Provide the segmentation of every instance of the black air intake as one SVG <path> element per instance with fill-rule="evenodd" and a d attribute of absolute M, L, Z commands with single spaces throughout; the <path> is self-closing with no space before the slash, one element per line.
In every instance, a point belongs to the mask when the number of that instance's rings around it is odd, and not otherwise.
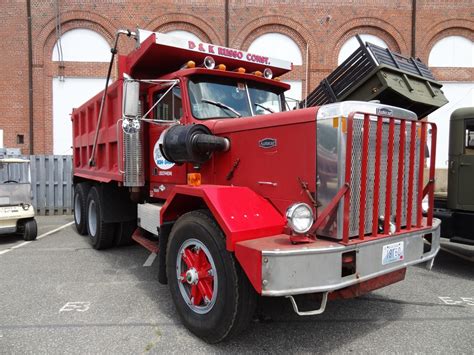
<path fill-rule="evenodd" d="M 206 126 L 198 124 L 196 125 L 176 125 L 169 128 L 164 132 L 163 140 L 160 146 L 161 151 L 165 159 L 171 162 L 178 163 L 203 163 L 207 161 L 211 158 L 213 152 L 218 151 L 227 151 L 229 148 L 229 140 L 225 138 L 214 136 Z"/>

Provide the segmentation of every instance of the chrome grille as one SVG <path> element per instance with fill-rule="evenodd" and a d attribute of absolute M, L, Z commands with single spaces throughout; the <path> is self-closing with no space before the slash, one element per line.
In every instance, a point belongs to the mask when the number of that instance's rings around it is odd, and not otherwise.
<path fill-rule="evenodd" d="M 365 208 L 365 233 L 371 233 L 372 229 L 374 200 L 375 172 L 376 137 L 376 128 L 377 122 L 371 119 L 369 127 L 369 142 L 366 187 L 366 202 L 365 206 L 360 206 L 361 176 L 361 164 L 358 164 L 362 153 L 363 125 L 363 118 L 355 116 L 353 123 L 352 165 L 350 191 L 351 189 L 350 208 L 349 237 L 357 236 L 359 232 L 359 217 L 361 208 Z M 397 206 L 398 184 L 398 176 L 400 124 L 396 121 L 394 132 L 393 154 L 392 158 L 388 157 L 389 129 L 389 124 L 384 122 L 382 126 L 382 142 L 380 164 L 380 179 L 378 216 L 384 215 L 386 203 L 391 203 L 391 220 L 394 224 Z M 411 125 L 416 123 L 407 122 L 405 134 L 406 138 L 405 149 L 405 157 L 402 186 L 402 212 L 401 225 L 405 227 L 407 218 L 408 196 L 409 163 L 410 145 L 410 133 Z M 418 188 L 419 149 L 420 141 L 418 135 L 416 137 L 414 173 L 413 189 L 412 202 L 413 200 L 412 224 L 415 224 L 417 210 L 416 199 Z M 392 164 L 392 171 L 391 196 L 390 201 L 386 201 L 386 191 L 388 179 L 388 164 Z"/>
<path fill-rule="evenodd" d="M 383 119 L 382 128 L 380 154 L 379 202 L 377 216 L 385 215 L 385 209 L 386 203 L 390 203 L 390 221 L 396 223 L 397 197 L 401 193 L 401 228 L 407 226 L 407 217 L 408 201 L 412 199 L 412 225 L 416 224 L 417 209 L 418 179 L 420 159 L 420 154 L 425 154 L 420 149 L 420 122 L 412 120 L 405 120 L 405 139 L 404 164 L 400 191 L 398 191 L 398 172 L 400 141 L 400 120 L 395 119 L 394 131 L 393 152 L 392 156 L 388 158 L 389 126 L 389 119 Z M 364 118 L 362 114 L 357 114 L 353 120 L 353 128 L 350 182 L 349 237 L 359 236 L 359 224 L 361 208 L 365 210 L 364 234 L 371 234 L 372 230 L 374 206 L 374 190 L 376 181 L 375 172 L 375 164 L 377 144 L 377 119 L 374 114 L 369 121 L 369 139 L 368 150 L 365 205 L 361 206 L 361 186 L 363 142 L 363 134 Z M 343 128 L 344 124 L 335 124 L 332 118 L 317 120 L 317 176 L 321 183 L 317 190 L 317 198 L 319 203 L 318 214 L 322 212 L 343 186 L 345 177 L 347 133 Z M 334 225 L 327 224 L 317 230 L 317 235 L 342 239 L 344 199 L 339 203 L 339 207 L 333 216 Z M 414 164 L 412 173 L 413 191 L 412 195 L 408 196 L 411 136 L 410 136 L 412 124 L 416 125 Z M 388 202 L 386 195 L 388 164 L 392 164 L 391 189 L 391 196 Z M 327 173 L 333 171 L 328 167 L 329 163 L 335 169 L 334 173 Z M 339 123 L 344 120 L 338 117 Z"/>

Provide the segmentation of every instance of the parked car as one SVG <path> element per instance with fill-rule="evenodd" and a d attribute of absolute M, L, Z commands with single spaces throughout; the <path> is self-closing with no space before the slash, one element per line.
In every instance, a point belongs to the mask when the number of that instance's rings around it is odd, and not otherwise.
<path fill-rule="evenodd" d="M 24 240 L 28 241 L 35 240 L 37 236 L 37 225 L 35 219 L 35 211 L 32 202 L 29 160 L 17 158 L 4 158 L 0 160 L 0 235 L 5 234 L 21 234 Z M 13 174 L 15 170 L 15 165 L 26 164 L 27 176 L 21 179 Z"/>

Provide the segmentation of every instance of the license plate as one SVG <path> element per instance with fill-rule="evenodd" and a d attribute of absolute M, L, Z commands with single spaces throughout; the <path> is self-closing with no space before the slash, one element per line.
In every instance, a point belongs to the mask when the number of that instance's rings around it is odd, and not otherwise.
<path fill-rule="evenodd" d="M 382 255 L 382 265 L 384 265 L 404 260 L 404 242 L 402 241 L 403 242 L 399 242 L 383 246 Z"/>

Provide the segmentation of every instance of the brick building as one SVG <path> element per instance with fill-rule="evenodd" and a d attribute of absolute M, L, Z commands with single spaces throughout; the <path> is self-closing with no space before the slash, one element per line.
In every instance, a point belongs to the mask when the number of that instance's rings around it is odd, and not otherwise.
<path fill-rule="evenodd" d="M 415 56 L 429 64 L 438 80 L 446 82 L 447 95 L 453 101 L 433 119 L 446 121 L 451 111 L 460 105 L 474 105 L 474 6 L 472 0 L 396 0 L 358 0 L 354 1 L 328 0 L 319 1 L 223 0 L 194 1 L 58 0 L 3 0 L 0 11 L 2 42 L 0 115 L 0 145 L 21 148 L 24 153 L 68 153 L 57 147 L 70 143 L 69 117 L 66 113 L 96 92 L 102 89 L 110 55 L 108 49 L 117 29 L 138 27 L 177 35 L 256 52 L 267 51 L 273 56 L 281 55 L 293 61 L 296 69 L 284 78 L 293 85 L 291 95 L 299 99 L 313 89 L 352 49 L 355 34 L 365 34 L 368 41 L 387 46 L 408 56 Z M 31 87 L 29 77 L 28 2 L 31 10 Z M 126 53 L 133 48 L 131 41 L 120 39 L 119 53 Z M 447 144 L 441 136 L 439 148 L 447 150 Z M 33 104 L 30 114 L 30 92 Z"/>

